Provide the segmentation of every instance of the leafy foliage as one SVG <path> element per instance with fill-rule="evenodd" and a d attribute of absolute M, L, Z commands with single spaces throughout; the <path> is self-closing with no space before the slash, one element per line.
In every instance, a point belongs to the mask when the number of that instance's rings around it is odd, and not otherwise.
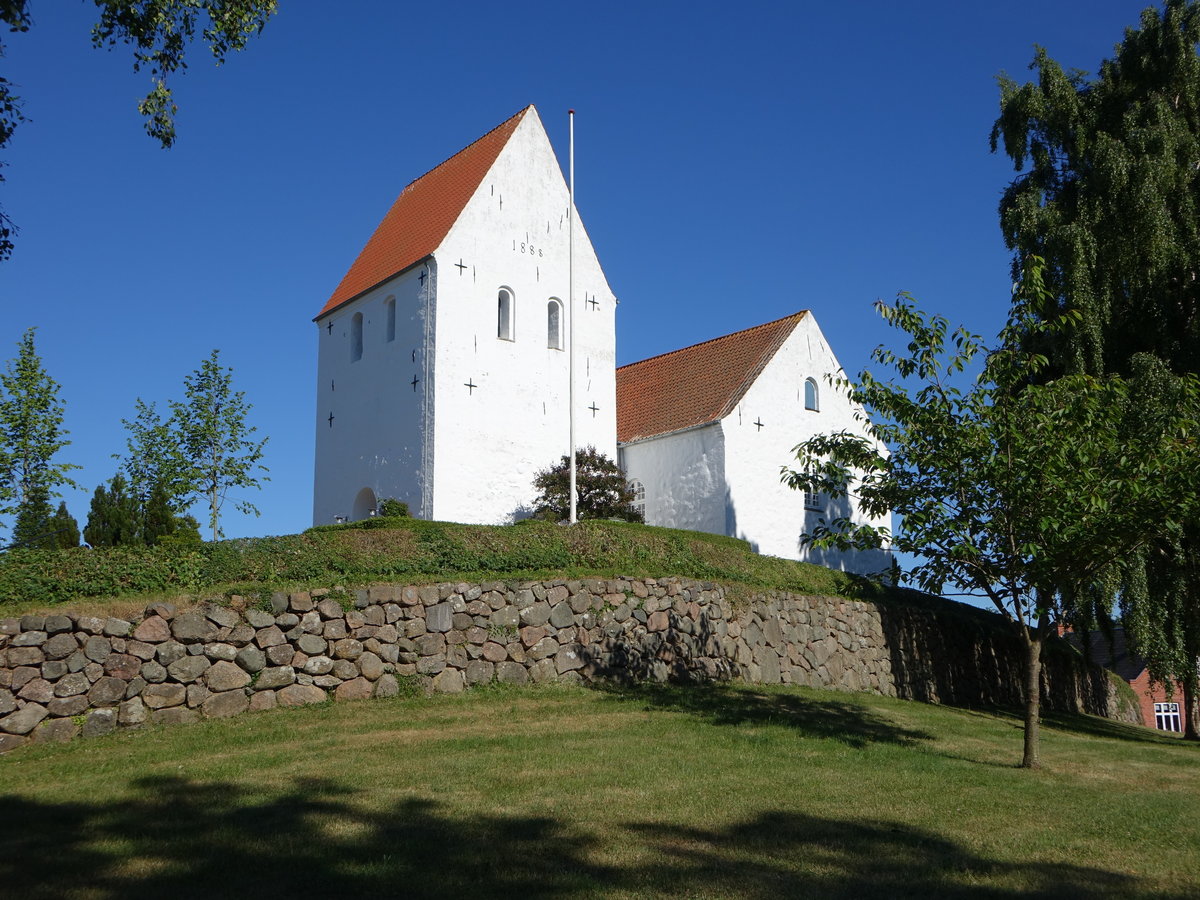
<path fill-rule="evenodd" d="M 1049 298 L 1039 313 L 1048 320 L 1066 310 L 1076 310 L 1080 324 L 1040 343 L 1050 360 L 1049 372 L 1122 373 L 1144 380 L 1143 403 L 1172 404 L 1171 373 L 1200 373 L 1200 123 L 1200 5 L 1193 0 L 1168 0 L 1160 10 L 1150 7 L 1092 79 L 1079 72 L 1066 72 L 1040 48 L 1033 59 L 1037 80 L 1023 85 L 1001 78 L 1001 113 L 992 132 L 993 150 L 1001 143 L 1019 173 L 1000 203 L 1001 224 L 1017 268 L 1028 253 L 1046 257 Z M 1189 738 L 1199 738 L 1200 666 L 1200 520 L 1192 519 L 1181 532 L 1151 543 L 1132 555 L 1121 593 L 1125 625 L 1155 678 L 1184 683 Z M 1138 359 L 1148 353 L 1162 362 L 1157 368 Z M 1095 618 L 1102 625 L 1109 609 L 1100 608 Z"/>
<path fill-rule="evenodd" d="M 378 503 L 378 508 L 380 516 L 386 518 L 402 518 L 409 517 L 410 513 L 408 504 L 393 498 L 385 498 Z"/>
<path fill-rule="evenodd" d="M 139 397 L 135 404 L 135 417 L 131 420 L 121 420 L 128 433 L 126 439 L 127 455 L 121 459 L 122 467 L 134 495 L 141 504 L 147 504 L 155 491 L 161 492 L 173 509 L 186 507 L 186 499 L 193 489 L 188 480 L 187 465 L 180 446 L 180 439 L 170 419 L 163 420 L 153 403 L 146 403 Z"/>
<path fill-rule="evenodd" d="M 183 472 L 183 481 L 209 505 L 209 527 L 214 541 L 221 536 L 220 513 L 231 489 L 258 489 L 267 476 L 255 474 L 268 471 L 260 462 L 267 439 L 256 441 L 251 437 L 257 429 L 246 422 L 251 406 L 244 400 L 244 392 L 232 390 L 232 370 L 219 365 L 219 351 L 215 350 L 198 368 L 184 379 L 185 401 L 171 403 L 173 429 L 186 467 Z M 237 499 L 234 506 L 238 511 L 258 515 L 258 509 L 249 500 Z"/>
<path fill-rule="evenodd" d="M 633 522 L 643 522 L 643 515 L 633 507 L 634 493 L 617 463 L 590 445 L 576 451 L 576 477 L 577 511 L 579 518 L 616 518 Z M 538 495 L 534 502 L 536 517 L 559 521 L 568 519 L 570 511 L 570 457 L 564 454 L 559 463 L 538 472 L 533 483 Z"/>
<path fill-rule="evenodd" d="M 1193 0 L 1167 0 L 1161 12 L 1151 7 L 1142 14 L 1141 30 L 1128 30 L 1113 59 L 1103 61 L 1097 78 L 1063 69 L 1040 47 L 1031 65 L 1038 80 L 1021 85 L 1001 76 L 1001 113 L 992 131 L 992 148 L 1002 145 L 1020 173 L 1005 192 L 1000 207 L 1001 226 L 1008 246 L 1015 251 L 1014 276 L 1029 253 L 1044 257 L 1050 300 L 1043 314 L 1074 310 L 1080 315 L 1079 327 L 1056 335 L 1052 372 L 1127 373 L 1134 353 L 1152 353 L 1170 362 L 1176 371 L 1200 372 L 1200 287 L 1195 280 L 1200 259 L 1200 119 L 1200 6 Z"/>
<path fill-rule="evenodd" d="M 120 460 L 146 530 L 142 535 L 146 543 L 154 543 L 161 537 L 176 535 L 189 540 L 192 518 L 183 514 L 198 499 L 207 503 L 213 539 L 220 537 L 220 512 L 231 489 L 257 489 L 265 478 L 256 474 L 267 470 L 260 462 L 266 441 L 251 439 L 256 429 L 246 422 L 251 406 L 245 402 L 244 393 L 232 389 L 232 370 L 221 366 L 217 350 L 184 380 L 185 401 L 170 401 L 171 416 L 162 419 L 154 404 L 137 399 L 134 419 L 122 421 L 127 431 L 127 454 Z M 247 500 L 236 500 L 236 509 L 257 515 L 258 509 Z"/>
<path fill-rule="evenodd" d="M 0 513 L 17 515 L 21 541 L 35 540 L 46 530 L 51 514 L 50 500 L 57 495 L 57 487 L 76 486 L 67 473 L 79 466 L 54 462 L 55 455 L 70 443 L 63 427 L 64 409 L 58 395 L 59 385 L 45 372 L 35 346 L 33 328 L 27 330 L 18 345 L 18 355 L 0 376 Z"/>
<path fill-rule="evenodd" d="M 875 546 L 890 538 L 895 549 L 923 557 L 905 577 L 924 590 L 941 593 L 945 586 L 986 595 L 1022 636 L 1026 646 L 1026 765 L 1037 766 L 1037 710 L 1041 644 L 1065 611 L 1093 592 L 1111 594 L 1121 579 L 1129 553 L 1179 529 L 1198 503 L 1194 472 L 1200 463 L 1196 417 L 1200 386 L 1194 378 L 1182 381 L 1173 405 L 1144 405 L 1134 384 L 1114 376 L 1100 378 L 1079 374 L 1041 381 L 1048 360 L 1027 347 L 1076 321 L 1067 314 L 1049 323 L 1035 313 L 1047 300 L 1035 257 L 996 348 L 989 350 L 978 336 L 960 328 L 950 334 L 946 319 L 921 313 L 906 294 L 879 309 L 884 318 L 907 336 L 907 356 L 879 347 L 872 358 L 896 371 L 901 380 L 878 381 L 869 371 L 838 383 L 870 415 L 872 440 L 846 432 L 817 436 L 796 447 L 800 467 L 783 473 L 790 486 L 842 496 L 854 492 L 862 509 L 873 517 L 894 511 L 902 521 L 896 534 L 840 518 L 806 538 L 813 544 L 843 548 Z M 982 360 L 982 373 L 963 388 L 957 384 Z"/>
<path fill-rule="evenodd" d="M 219 66 L 231 52 L 242 50 L 251 36 L 260 32 L 277 7 L 277 0 L 94 0 L 101 14 L 91 33 L 93 46 L 109 48 L 122 44 L 134 47 L 134 72 L 148 68 L 154 86 L 138 104 L 148 134 L 168 149 L 176 138 L 174 115 L 177 110 L 168 80 L 171 75 L 186 69 L 186 52 L 200 26 L 201 36 Z M 12 82 L 0 77 L 0 151 L 5 148 L 24 116 Z M 0 24 L 7 25 L 11 32 L 27 32 L 32 23 L 29 0 L 0 0 Z M 11 255 L 16 228 L 9 218 L 0 210 L 0 262 Z M 207 17 L 207 24 L 201 27 L 201 15 Z M 5 48 L 0 42 L 0 59 Z"/>

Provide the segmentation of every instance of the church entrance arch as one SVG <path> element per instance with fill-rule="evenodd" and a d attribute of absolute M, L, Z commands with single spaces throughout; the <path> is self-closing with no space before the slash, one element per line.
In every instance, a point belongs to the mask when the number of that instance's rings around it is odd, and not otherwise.
<path fill-rule="evenodd" d="M 376 507 L 376 497 L 372 489 L 365 487 L 357 494 L 353 505 L 352 518 L 356 520 L 368 518 Z"/>

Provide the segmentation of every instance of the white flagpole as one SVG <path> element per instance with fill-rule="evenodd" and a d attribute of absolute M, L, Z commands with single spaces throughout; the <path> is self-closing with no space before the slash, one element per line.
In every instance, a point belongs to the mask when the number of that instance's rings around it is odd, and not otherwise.
<path fill-rule="evenodd" d="M 574 197 L 574 109 L 569 111 L 569 158 L 568 267 L 569 347 L 569 432 L 570 454 L 570 477 L 569 490 L 570 500 L 569 523 L 574 525 L 577 521 L 577 477 L 575 423 L 575 327 L 574 320 L 575 314 L 573 268 L 574 247 L 573 234 L 573 225 L 575 208 Z"/>

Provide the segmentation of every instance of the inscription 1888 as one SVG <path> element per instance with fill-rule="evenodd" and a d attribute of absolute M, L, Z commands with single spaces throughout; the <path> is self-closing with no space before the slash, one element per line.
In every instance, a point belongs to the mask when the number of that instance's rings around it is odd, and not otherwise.
<path fill-rule="evenodd" d="M 523 254 L 527 254 L 532 256 L 543 257 L 543 252 L 541 247 L 536 248 L 532 243 L 524 242 L 519 242 L 514 239 L 513 244 L 513 250 L 518 251 Z"/>

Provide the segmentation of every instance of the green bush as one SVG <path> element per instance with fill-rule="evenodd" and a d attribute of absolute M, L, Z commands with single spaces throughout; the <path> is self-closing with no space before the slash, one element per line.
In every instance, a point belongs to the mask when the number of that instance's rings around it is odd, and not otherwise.
<path fill-rule="evenodd" d="M 378 507 L 379 515 L 386 518 L 406 518 L 410 516 L 409 508 L 407 503 L 391 498 L 385 498 L 379 502 Z"/>

